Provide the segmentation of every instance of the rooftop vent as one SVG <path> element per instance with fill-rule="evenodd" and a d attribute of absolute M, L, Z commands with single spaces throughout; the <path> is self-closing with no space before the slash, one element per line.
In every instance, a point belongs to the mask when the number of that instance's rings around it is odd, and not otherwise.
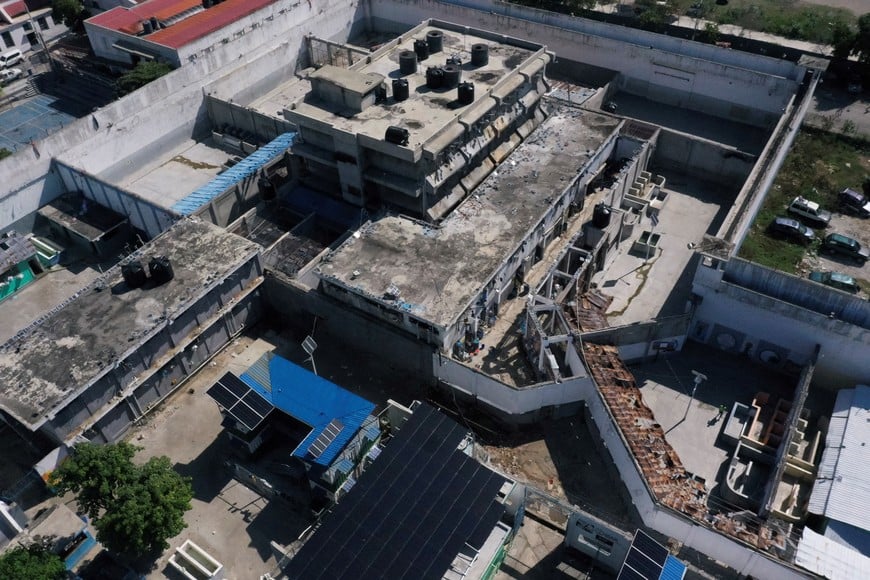
<path fill-rule="evenodd" d="M 396 126 L 390 126 L 386 129 L 385 138 L 387 142 L 399 145 L 407 145 L 409 141 L 409 131 L 404 128 Z"/>

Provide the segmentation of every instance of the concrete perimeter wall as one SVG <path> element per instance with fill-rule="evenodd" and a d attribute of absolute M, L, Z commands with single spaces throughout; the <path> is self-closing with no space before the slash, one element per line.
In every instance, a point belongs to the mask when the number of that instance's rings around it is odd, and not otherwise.
<path fill-rule="evenodd" d="M 113 210 L 122 215 L 128 216 L 131 224 L 151 238 L 166 230 L 179 217 L 172 213 L 133 193 L 108 183 L 94 176 L 68 166 L 62 162 L 56 161 L 54 167 L 64 184 L 66 191 L 81 191 L 84 197 Z"/>
<path fill-rule="evenodd" d="M 621 72 L 619 83 L 625 90 L 652 99 L 675 103 L 724 118 L 767 126 L 771 119 L 780 116 L 803 77 L 804 68 L 789 62 L 627 28 L 490 0 L 370 0 L 373 24 L 377 30 L 398 31 L 431 17 L 543 43 L 559 57 Z"/>
<path fill-rule="evenodd" d="M 248 33 L 215 46 L 184 66 L 82 119 L 0 161 L 0 183 L 4 184 L 0 198 L 0 231 L 28 216 L 41 206 L 64 192 L 64 183 L 49 171 L 52 158 L 57 157 L 70 166 L 79 168 L 110 181 L 157 157 L 172 145 L 210 129 L 202 92 L 213 90 L 241 98 L 273 88 L 295 67 L 307 33 L 316 30 L 320 36 L 345 38 L 359 17 L 359 4 L 340 0 L 324 0 L 315 4 L 302 3 L 288 9 L 294 2 L 285 0 L 279 3 L 285 10 L 284 14 L 268 12 L 273 19 L 269 21 L 264 13 L 260 26 Z"/>
<path fill-rule="evenodd" d="M 710 180 L 714 175 L 717 180 L 743 183 L 751 172 L 757 160 L 756 156 L 739 151 L 735 148 L 711 141 L 666 129 L 660 131 L 653 161 L 654 165 L 706 180 Z"/>

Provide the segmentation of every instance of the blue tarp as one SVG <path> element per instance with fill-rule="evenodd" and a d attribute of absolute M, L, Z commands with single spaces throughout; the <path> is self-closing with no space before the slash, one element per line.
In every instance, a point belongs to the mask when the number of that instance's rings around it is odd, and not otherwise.
<path fill-rule="evenodd" d="M 239 377 L 247 385 L 260 394 L 274 406 L 292 417 L 312 427 L 311 431 L 293 452 L 293 456 L 324 467 L 330 465 L 360 428 L 375 408 L 374 404 L 295 364 L 272 353 L 267 353 Z M 309 452 L 309 447 L 331 422 L 336 419 L 344 426 L 339 433 L 317 458 Z"/>
<path fill-rule="evenodd" d="M 238 163 L 217 176 L 211 181 L 175 203 L 171 209 L 184 216 L 188 216 L 238 183 L 254 175 L 265 165 L 278 156 L 283 154 L 293 143 L 296 137 L 297 132 L 288 132 L 279 136 Z"/>

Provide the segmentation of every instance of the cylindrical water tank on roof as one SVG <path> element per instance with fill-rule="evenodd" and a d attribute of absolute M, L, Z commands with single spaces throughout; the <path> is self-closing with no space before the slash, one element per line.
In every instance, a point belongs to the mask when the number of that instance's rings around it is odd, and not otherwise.
<path fill-rule="evenodd" d="M 609 226 L 611 218 L 611 209 L 603 202 L 595 205 L 593 213 L 593 224 L 596 228 L 603 229 Z"/>
<path fill-rule="evenodd" d="M 406 76 L 417 72 L 417 56 L 415 52 L 407 50 L 399 52 L 400 75 Z"/>
<path fill-rule="evenodd" d="M 426 84 L 428 88 L 433 89 L 437 89 L 442 87 L 444 79 L 444 74 L 441 68 L 437 67 L 429 67 L 426 72 Z"/>
<path fill-rule="evenodd" d="M 469 82 L 464 82 L 458 85 L 458 100 L 461 105 L 466 105 L 470 104 L 474 102 L 475 94 L 475 89 L 473 83 Z"/>
<path fill-rule="evenodd" d="M 483 66 L 489 63 L 488 49 L 488 45 L 483 43 L 477 43 L 472 45 L 471 50 L 471 63 L 475 66 Z"/>
<path fill-rule="evenodd" d="M 454 64 L 448 64 L 442 67 L 443 75 L 443 87 L 448 88 L 454 88 L 458 86 L 461 79 L 461 67 Z"/>
<path fill-rule="evenodd" d="M 408 99 L 409 95 L 409 85 L 407 79 L 392 79 L 392 86 L 393 96 L 396 102 L 400 102 Z"/>
<path fill-rule="evenodd" d="M 168 257 L 164 256 L 154 256 L 149 263 L 149 269 L 152 279 L 156 285 L 160 285 L 170 281 L 174 278 L 174 271 Z"/>
<path fill-rule="evenodd" d="M 390 143 L 401 145 L 406 145 L 409 141 L 409 131 L 404 128 L 396 126 L 389 126 L 386 131 L 385 136 L 385 140 Z"/>
<path fill-rule="evenodd" d="M 147 274 L 141 262 L 137 260 L 134 260 L 126 264 L 123 264 L 121 268 L 122 276 L 128 288 L 133 289 L 142 287 L 147 281 Z"/>
<path fill-rule="evenodd" d="M 426 37 L 429 53 L 432 54 L 442 51 L 443 47 L 443 32 L 440 30 L 431 30 L 427 33 Z"/>
<path fill-rule="evenodd" d="M 142 23 L 143 33 L 146 35 L 150 34 L 153 32 L 153 28 L 150 21 L 145 19 Z"/>
<path fill-rule="evenodd" d="M 160 25 L 158 19 L 154 16 L 153 16 L 149 18 L 152 27 L 155 32 L 159 30 L 160 30 Z"/>
<path fill-rule="evenodd" d="M 429 47 L 426 41 L 421 39 L 418 39 L 414 41 L 413 47 L 419 61 L 423 61 L 429 57 Z"/>

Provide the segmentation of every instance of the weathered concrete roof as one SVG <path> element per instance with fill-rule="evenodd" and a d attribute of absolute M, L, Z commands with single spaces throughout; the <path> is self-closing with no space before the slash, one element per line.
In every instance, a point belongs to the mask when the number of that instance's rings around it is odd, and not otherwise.
<path fill-rule="evenodd" d="M 313 79 L 326 81 L 348 91 L 362 95 L 372 91 L 385 79 L 384 75 L 375 73 L 355 71 L 340 67 L 329 65 L 325 65 L 311 74 L 308 78 Z"/>
<path fill-rule="evenodd" d="M 465 34 L 437 26 L 425 26 L 414 32 L 403 35 L 399 44 L 374 54 L 371 62 L 355 69 L 353 73 L 377 74 L 386 79 L 404 78 L 408 81 L 409 98 L 398 103 L 391 97 L 384 103 L 377 104 L 349 117 L 342 107 L 319 100 L 312 93 L 292 104 L 284 115 L 290 122 L 298 122 L 297 116 L 329 124 L 334 130 L 363 135 L 382 141 L 388 126 L 404 127 L 410 132 L 409 148 L 417 149 L 452 123 L 466 111 L 472 109 L 495 88 L 513 82 L 518 86 L 526 80 L 518 73 L 538 51 L 543 51 L 544 46 L 520 41 L 501 36 L 502 42 L 476 35 L 472 29 Z M 447 58 L 456 55 L 462 60 L 462 81 L 471 81 L 475 86 L 475 102 L 468 105 L 458 105 L 457 89 L 429 89 L 426 84 L 426 72 L 428 67 L 445 66 Z M 399 74 L 399 54 L 404 51 L 413 51 L 414 40 L 425 38 L 429 30 L 441 30 L 443 34 L 443 50 L 417 63 L 417 73 L 406 75 Z M 473 66 L 470 62 L 472 44 L 485 43 L 489 48 L 489 63 L 482 66 Z M 542 61 L 534 65 L 541 69 L 550 59 L 545 53 Z M 323 68 L 311 75 L 322 75 Z"/>
<path fill-rule="evenodd" d="M 620 119 L 571 107 L 553 104 L 550 117 L 522 144 L 438 227 L 400 216 L 389 216 L 363 226 L 356 236 L 349 237 L 320 268 L 320 275 L 379 301 L 391 284 L 399 288 L 401 304 L 414 315 L 445 328 L 458 318 L 504 260 L 510 256 L 594 153 L 619 126 Z"/>
<path fill-rule="evenodd" d="M 44 217 L 63 226 L 90 241 L 97 241 L 105 234 L 128 221 L 126 217 L 92 201 L 86 201 L 81 192 L 73 192 L 61 196 L 39 209 L 38 213 Z"/>
<path fill-rule="evenodd" d="M 176 277 L 163 285 L 129 290 L 123 282 L 120 266 L 114 267 L 59 307 L 0 346 L 0 408 L 31 429 L 36 429 L 97 379 L 123 360 L 154 332 L 186 310 L 193 302 L 258 252 L 259 246 L 210 224 L 186 218 L 138 251 L 144 266 L 152 256 L 168 256 Z"/>

